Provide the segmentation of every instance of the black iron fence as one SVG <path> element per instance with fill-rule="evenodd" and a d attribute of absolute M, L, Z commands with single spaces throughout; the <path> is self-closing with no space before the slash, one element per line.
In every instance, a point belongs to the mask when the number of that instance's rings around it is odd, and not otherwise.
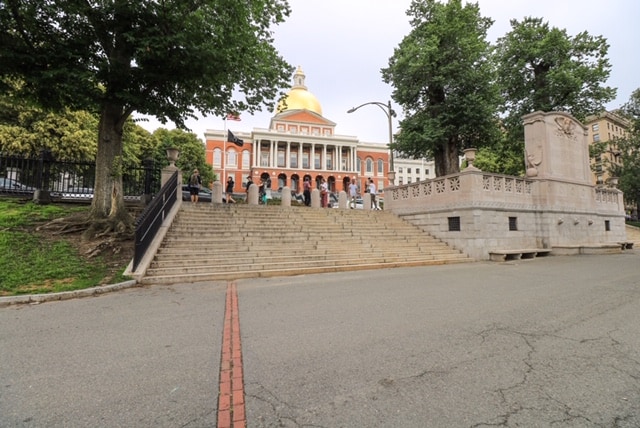
<path fill-rule="evenodd" d="M 0 194 L 7 194 L 23 196 L 31 196 L 37 193 L 45 192 L 53 200 L 90 200 L 93 196 L 93 188 L 95 180 L 95 162 L 60 161 L 53 158 L 50 153 L 45 151 L 39 158 L 28 158 L 13 156 L 0 155 Z M 123 190 L 126 200 L 141 200 L 146 203 L 160 190 L 161 170 L 155 167 L 152 160 L 144 161 L 143 166 L 127 168 L 123 171 Z"/>

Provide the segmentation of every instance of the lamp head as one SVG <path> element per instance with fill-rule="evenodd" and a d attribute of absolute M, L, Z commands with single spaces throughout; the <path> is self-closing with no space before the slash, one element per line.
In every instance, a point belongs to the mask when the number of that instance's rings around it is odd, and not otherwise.
<path fill-rule="evenodd" d="M 356 109 L 356 108 L 352 108 L 348 110 L 347 113 L 352 113 L 357 110 Z"/>

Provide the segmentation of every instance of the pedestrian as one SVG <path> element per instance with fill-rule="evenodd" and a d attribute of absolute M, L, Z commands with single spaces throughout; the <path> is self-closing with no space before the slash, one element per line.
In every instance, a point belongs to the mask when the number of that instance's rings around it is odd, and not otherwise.
<path fill-rule="evenodd" d="M 233 176 L 229 176 L 227 181 L 226 190 L 226 203 L 236 203 L 232 196 L 234 188 L 235 183 L 232 177 Z"/>
<path fill-rule="evenodd" d="M 377 203 L 376 196 L 376 187 L 373 181 L 370 177 L 369 182 L 369 187 L 368 185 L 370 195 L 371 197 L 371 209 L 374 210 L 380 210 L 380 208 Z"/>
<path fill-rule="evenodd" d="M 193 172 L 190 178 L 189 183 L 190 192 L 191 198 L 191 203 L 198 203 L 198 195 L 201 187 L 202 181 L 200 176 L 199 171 L 196 167 Z"/>
<path fill-rule="evenodd" d="M 303 186 L 303 190 L 304 202 L 305 206 L 310 206 L 311 204 L 311 185 L 309 177 L 304 178 Z"/>
<path fill-rule="evenodd" d="M 259 187 L 259 203 L 266 205 L 267 204 L 266 191 L 266 181 L 263 179 L 261 179 Z"/>
<path fill-rule="evenodd" d="M 354 209 L 356 206 L 356 202 L 358 194 L 358 190 L 357 185 L 355 179 L 351 180 L 351 181 L 349 185 L 349 189 L 350 201 L 351 209 Z"/>
<path fill-rule="evenodd" d="M 248 176 L 247 179 L 246 184 L 246 188 L 247 198 L 248 196 L 248 195 L 250 187 L 253 183 L 251 176 Z"/>
<path fill-rule="evenodd" d="M 321 180 L 320 188 L 321 200 L 321 207 L 326 208 L 328 207 L 328 195 L 329 197 L 328 186 L 326 181 L 323 177 Z"/>

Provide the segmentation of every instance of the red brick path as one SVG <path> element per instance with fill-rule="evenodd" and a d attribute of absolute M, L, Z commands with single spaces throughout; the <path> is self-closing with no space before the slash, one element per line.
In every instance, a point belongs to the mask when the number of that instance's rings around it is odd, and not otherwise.
<path fill-rule="evenodd" d="M 217 428 L 235 428 L 246 427 L 241 345 L 237 290 L 235 282 L 230 282 L 227 287 L 224 325 L 223 330 L 222 351 L 220 368 Z"/>

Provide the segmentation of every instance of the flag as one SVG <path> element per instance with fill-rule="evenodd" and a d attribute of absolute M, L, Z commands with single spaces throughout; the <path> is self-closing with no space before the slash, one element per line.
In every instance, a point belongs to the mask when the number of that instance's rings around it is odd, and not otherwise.
<path fill-rule="evenodd" d="M 243 146 L 243 140 L 236 137 L 235 136 L 229 129 L 228 132 L 227 141 L 233 143 L 238 146 L 241 147 Z"/>
<path fill-rule="evenodd" d="M 238 114 L 230 113 L 228 115 L 227 113 L 226 120 L 238 121 L 241 121 L 241 119 L 239 115 Z"/>

